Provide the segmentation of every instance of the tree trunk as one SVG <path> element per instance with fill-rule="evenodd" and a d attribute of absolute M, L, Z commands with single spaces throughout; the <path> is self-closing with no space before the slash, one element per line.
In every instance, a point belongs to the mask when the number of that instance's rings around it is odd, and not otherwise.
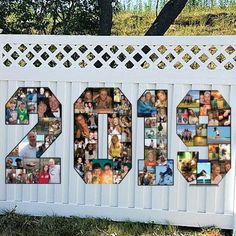
<path fill-rule="evenodd" d="M 100 24 L 99 35 L 111 35 L 112 21 L 112 0 L 98 0 L 98 4 L 100 9 Z"/>
<path fill-rule="evenodd" d="M 148 36 L 160 36 L 165 34 L 165 33 L 184 8 L 188 0 L 171 0 L 169 1 L 168 1 L 159 14 L 155 20 L 152 25 L 148 30 L 145 35 Z"/>

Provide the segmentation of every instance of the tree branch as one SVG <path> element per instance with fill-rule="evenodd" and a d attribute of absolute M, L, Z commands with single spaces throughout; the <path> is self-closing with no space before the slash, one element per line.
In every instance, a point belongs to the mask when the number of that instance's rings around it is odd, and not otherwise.
<path fill-rule="evenodd" d="M 159 14 L 155 20 L 152 25 L 148 30 L 145 35 L 148 36 L 160 36 L 165 34 L 165 33 L 184 8 L 188 0 L 171 0 L 169 1 L 168 1 Z"/>

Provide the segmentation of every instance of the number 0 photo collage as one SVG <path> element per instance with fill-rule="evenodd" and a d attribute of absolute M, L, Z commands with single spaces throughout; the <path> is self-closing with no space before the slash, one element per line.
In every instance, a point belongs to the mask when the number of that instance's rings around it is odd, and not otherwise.
<path fill-rule="evenodd" d="M 203 146 L 208 147 L 208 157 L 199 157 L 199 152 L 178 152 L 178 168 L 186 180 L 191 184 L 204 185 L 204 184 L 211 185 L 217 185 L 222 180 L 224 176 L 231 168 L 231 109 L 230 107 L 219 91 L 213 90 L 190 90 L 178 106 L 177 109 L 177 134 L 184 144 L 189 147 L 199 146 L 199 147 Z"/>
<path fill-rule="evenodd" d="M 6 159 L 6 184 L 57 184 L 61 183 L 61 158 L 51 158 L 49 157 L 41 158 L 42 155 L 57 138 L 61 133 L 62 125 L 61 114 L 62 112 L 60 103 L 56 97 L 51 91 L 50 89 L 43 87 L 31 88 L 27 88 L 19 88 L 7 103 L 5 107 L 6 111 L 6 117 L 5 121 L 7 125 L 29 125 L 30 114 L 37 114 L 38 118 L 38 123 L 33 128 L 7 156 Z"/>
<path fill-rule="evenodd" d="M 132 105 L 119 88 L 87 88 L 77 100 L 74 105 L 74 168 L 84 181 L 87 184 L 119 184 L 130 170 L 132 166 Z M 100 114 L 107 114 L 107 129 L 106 133 L 107 137 L 107 156 L 100 157 L 98 154 L 98 118 Z"/>
<path fill-rule="evenodd" d="M 139 100 L 137 105 L 138 109 L 138 117 L 144 117 L 144 154 L 145 160 L 138 160 L 138 185 L 149 185 L 153 186 L 158 185 L 173 185 L 174 181 L 173 171 L 174 165 L 173 160 L 168 159 L 168 121 L 167 117 L 168 107 L 168 97 L 167 90 L 146 90 Z"/>

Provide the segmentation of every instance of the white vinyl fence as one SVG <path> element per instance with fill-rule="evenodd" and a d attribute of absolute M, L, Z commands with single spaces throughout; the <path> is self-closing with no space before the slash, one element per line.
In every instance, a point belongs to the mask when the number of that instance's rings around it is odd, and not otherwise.
<path fill-rule="evenodd" d="M 122 221 L 126 220 L 167 224 L 190 226 L 198 226 L 215 225 L 222 228 L 236 228 L 236 190 L 235 186 L 236 120 L 236 36 L 212 37 L 104 37 L 72 36 L 50 36 L 0 35 L 0 127 L 1 131 L 0 154 L 0 209 L 10 209 L 16 206 L 18 212 L 36 215 L 56 214 L 66 216 L 74 215 L 84 217 L 104 217 Z M 133 105 L 133 131 L 133 166 L 127 177 L 118 185 L 86 185 L 73 168 L 73 104 L 86 87 L 120 87 Z M 189 186 L 177 169 L 177 152 L 187 150 L 176 134 L 176 107 L 187 91 L 193 89 L 212 89 L 219 90 L 231 106 L 232 112 L 232 168 L 218 187 L 214 186 Z M 31 119 L 30 126 L 5 126 L 5 104 L 18 87 L 50 87 L 63 106 L 63 119 L 62 134 L 43 156 L 50 156 L 61 157 L 62 165 L 61 185 L 5 185 L 5 157 L 9 152 L 36 123 L 36 119 Z M 137 159 L 143 159 L 144 142 L 143 119 L 137 117 L 137 100 L 145 89 L 167 89 L 169 98 L 168 115 L 169 115 L 168 146 L 169 158 L 174 160 L 174 186 L 165 187 L 155 186 L 138 186 L 137 179 Z M 196 147 L 188 150 L 202 150 Z M 104 134 L 104 143 L 106 138 Z"/>

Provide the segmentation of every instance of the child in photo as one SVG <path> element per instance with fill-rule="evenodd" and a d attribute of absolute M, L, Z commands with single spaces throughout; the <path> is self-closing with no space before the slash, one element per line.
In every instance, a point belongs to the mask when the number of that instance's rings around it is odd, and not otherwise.
<path fill-rule="evenodd" d="M 104 164 L 103 171 L 101 177 L 101 184 L 112 184 L 113 182 L 113 174 L 112 167 L 111 163 L 108 162 Z"/>
<path fill-rule="evenodd" d="M 57 98 L 53 95 L 49 95 L 48 97 L 49 105 L 50 110 L 54 117 L 61 117 L 61 108 L 60 103 Z"/>
<path fill-rule="evenodd" d="M 151 115 L 156 113 L 156 109 L 155 104 L 153 104 L 151 99 L 152 97 L 152 93 L 149 91 L 147 91 L 143 96 L 142 95 L 138 101 L 138 116 L 141 117 L 151 117 L 153 116 Z"/>
<path fill-rule="evenodd" d="M 109 154 L 110 158 L 119 157 L 121 156 L 122 148 L 122 144 L 120 142 L 119 136 L 117 135 L 112 135 L 111 138 L 109 150 Z"/>
<path fill-rule="evenodd" d="M 89 117 L 88 122 L 88 127 L 91 129 L 96 129 L 98 127 L 96 123 L 97 121 L 97 116 L 96 116 L 93 114 L 92 113 Z"/>
<path fill-rule="evenodd" d="M 84 93 L 84 102 L 93 102 L 93 94 L 92 90 L 86 90 Z"/>
<path fill-rule="evenodd" d="M 75 113 L 84 113 L 85 112 L 84 107 L 84 103 L 82 99 L 83 98 L 79 98 L 76 102 L 74 106 L 75 110 Z"/>
<path fill-rule="evenodd" d="M 112 112 L 112 107 L 113 109 L 112 103 L 112 99 L 110 95 L 109 97 L 108 90 L 108 89 L 103 88 L 101 89 L 100 89 L 98 94 L 93 97 L 93 101 L 96 103 L 95 108 L 96 112 L 101 112 L 103 113 L 108 112 Z"/>
<path fill-rule="evenodd" d="M 162 90 L 158 90 L 156 94 L 157 100 L 156 105 L 155 103 L 156 107 L 161 108 L 167 107 L 167 91 Z"/>
<path fill-rule="evenodd" d="M 129 127 L 129 129 L 132 125 L 131 118 L 127 116 L 121 116 L 120 119 L 120 123 L 121 127 Z"/>
<path fill-rule="evenodd" d="M 29 122 L 28 112 L 26 108 L 25 102 L 23 101 L 21 101 L 19 107 L 17 108 L 18 118 L 19 124 L 28 124 Z"/>
<path fill-rule="evenodd" d="M 212 167 L 211 180 L 211 184 L 219 184 L 219 183 L 222 179 L 222 175 L 220 173 L 220 166 L 217 164 L 213 164 Z"/>
<path fill-rule="evenodd" d="M 149 118 L 145 118 L 145 126 L 144 124 L 145 128 L 151 128 L 151 119 Z"/>
<path fill-rule="evenodd" d="M 158 111 L 157 117 L 157 121 L 160 122 L 167 122 L 167 113 L 166 115 L 167 111 L 166 113 L 166 108 L 160 108 Z"/>
<path fill-rule="evenodd" d="M 189 109 L 188 113 L 189 115 L 189 124 L 198 124 L 199 120 L 198 115 L 198 111 L 197 110 Z"/>
<path fill-rule="evenodd" d="M 94 163 L 92 166 L 92 183 L 95 184 L 101 184 L 102 173 L 102 169 L 100 164 L 98 163 Z"/>
<path fill-rule="evenodd" d="M 9 106 L 6 110 L 6 124 L 17 124 L 18 116 L 18 112 L 16 108 L 17 103 L 15 99 L 13 98 L 11 98 L 9 102 Z"/>
<path fill-rule="evenodd" d="M 47 164 L 43 164 L 45 165 L 42 165 L 40 170 L 39 170 L 37 178 L 38 180 L 38 184 L 49 184 L 50 178 L 49 169 L 49 165 Z"/>
<path fill-rule="evenodd" d="M 38 99 L 37 106 L 38 110 L 38 114 L 39 118 L 43 118 L 45 117 L 50 118 L 48 117 L 52 118 L 56 118 L 55 117 L 52 112 L 49 105 L 49 101 L 48 98 L 44 98 L 46 99 Z"/>
<path fill-rule="evenodd" d="M 145 166 L 156 166 L 157 164 L 156 157 L 154 155 L 154 151 L 153 150 L 149 150 L 146 155 Z"/>
<path fill-rule="evenodd" d="M 85 102 L 84 107 L 84 109 L 85 113 L 89 113 L 90 109 L 87 102 L 86 104 Z"/>
<path fill-rule="evenodd" d="M 111 118 L 110 123 L 109 133 L 112 134 L 117 135 L 121 134 L 121 130 L 120 121 L 118 117 L 113 117 L 115 118 Z"/>
<path fill-rule="evenodd" d="M 121 94 L 122 96 L 120 89 L 115 89 L 114 92 L 114 102 L 120 103 L 121 101 Z"/>
<path fill-rule="evenodd" d="M 177 124 L 188 124 L 188 119 L 189 115 L 188 113 L 188 109 L 179 109 L 178 107 L 177 112 Z"/>
<path fill-rule="evenodd" d="M 96 144 L 90 143 L 89 142 L 86 146 L 85 151 L 85 159 L 91 160 L 93 159 L 97 159 L 97 155 Z"/>
<path fill-rule="evenodd" d="M 210 91 L 200 91 L 200 104 L 205 105 L 210 105 L 211 94 Z"/>
<path fill-rule="evenodd" d="M 121 130 L 121 142 L 131 142 L 132 137 L 130 136 L 132 136 L 130 128 L 126 128 L 122 127 Z"/>

